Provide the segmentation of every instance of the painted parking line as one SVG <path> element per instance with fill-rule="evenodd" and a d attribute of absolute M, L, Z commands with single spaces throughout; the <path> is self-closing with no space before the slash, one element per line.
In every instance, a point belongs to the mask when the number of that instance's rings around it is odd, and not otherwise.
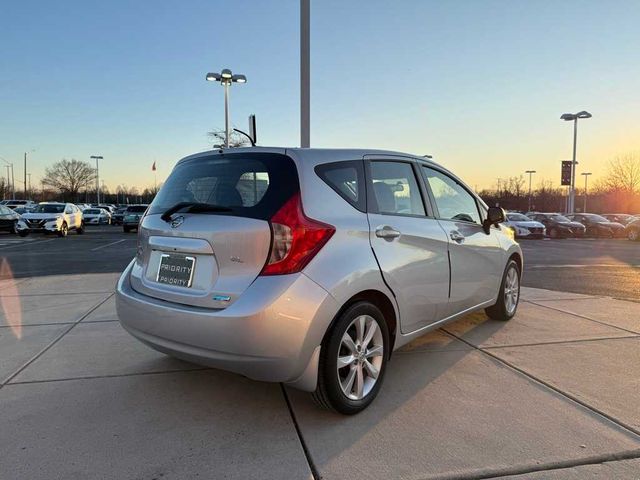
<path fill-rule="evenodd" d="M 640 268 L 640 264 L 631 264 L 619 263 L 617 264 L 569 264 L 557 265 L 559 264 L 547 265 L 542 264 L 534 265 L 525 265 L 525 268 L 532 268 L 536 269 L 547 268 L 612 268 L 619 268 L 623 267 L 634 268 Z"/>
<path fill-rule="evenodd" d="M 57 239 L 34 240 L 36 239 L 22 239 L 18 241 L 13 241 L 10 243 L 0 243 L 0 250 L 6 250 L 12 248 L 29 244 L 29 246 L 53 241 Z"/>
<path fill-rule="evenodd" d="M 99 250 L 101 249 L 118 244 L 125 241 L 127 239 L 121 239 L 107 244 L 96 247 L 90 250 L 93 251 Z"/>

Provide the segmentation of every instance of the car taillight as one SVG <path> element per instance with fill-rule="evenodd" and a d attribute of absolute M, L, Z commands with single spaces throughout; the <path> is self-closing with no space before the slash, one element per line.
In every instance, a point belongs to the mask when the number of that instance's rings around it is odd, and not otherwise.
<path fill-rule="evenodd" d="M 301 271 L 334 234 L 335 230 L 333 226 L 306 217 L 303 210 L 300 194 L 296 193 L 289 199 L 271 219 L 271 226 L 273 238 L 269 260 L 263 269 L 260 275 L 277 275 L 295 273 Z"/>

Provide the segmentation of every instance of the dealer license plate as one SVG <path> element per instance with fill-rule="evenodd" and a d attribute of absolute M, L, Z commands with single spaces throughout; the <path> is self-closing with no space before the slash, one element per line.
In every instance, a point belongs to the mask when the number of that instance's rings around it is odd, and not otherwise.
<path fill-rule="evenodd" d="M 160 283 L 188 288 L 191 287 L 195 263 L 195 257 L 162 254 L 156 280 Z"/>

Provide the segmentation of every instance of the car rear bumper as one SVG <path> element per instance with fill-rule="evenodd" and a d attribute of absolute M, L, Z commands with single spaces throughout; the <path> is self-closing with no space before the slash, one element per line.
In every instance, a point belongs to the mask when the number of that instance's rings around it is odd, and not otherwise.
<path fill-rule="evenodd" d="M 116 302 L 120 322 L 127 331 L 144 343 L 161 352 L 192 362 L 241 374 L 256 380 L 291 383 L 305 390 L 314 390 L 317 374 L 315 363 L 325 331 L 339 309 L 337 302 L 329 293 L 303 274 L 267 277 L 258 277 L 236 302 L 224 309 L 210 309 L 173 303 L 138 293 L 131 286 L 129 278 L 132 263 L 122 275 L 117 285 Z"/>

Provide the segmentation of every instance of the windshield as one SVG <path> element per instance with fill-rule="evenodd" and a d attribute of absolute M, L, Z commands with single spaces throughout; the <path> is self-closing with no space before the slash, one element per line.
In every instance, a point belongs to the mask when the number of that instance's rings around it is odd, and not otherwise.
<path fill-rule="evenodd" d="M 36 207 L 33 211 L 35 213 L 60 213 L 64 212 L 65 206 L 66 205 L 60 204 L 41 204 Z"/>
<path fill-rule="evenodd" d="M 572 222 L 567 217 L 560 215 L 554 215 L 550 217 L 552 218 L 551 219 L 557 222 Z"/>
<path fill-rule="evenodd" d="M 510 221 L 530 221 L 532 220 L 524 215 L 516 213 L 510 213 L 508 214 L 507 215 L 507 219 Z"/>
<path fill-rule="evenodd" d="M 129 213 L 143 213 L 146 211 L 147 207 L 147 206 L 142 205 L 140 206 L 131 206 L 126 209 L 126 212 Z"/>
<path fill-rule="evenodd" d="M 297 172 L 292 160 L 284 155 L 260 153 L 251 154 L 216 154 L 185 161 L 176 166 L 149 208 L 149 214 L 161 214 L 178 203 L 187 202 L 207 204 L 228 208 L 229 212 L 215 212 L 219 215 L 232 215 L 268 219 L 298 190 Z"/>
<path fill-rule="evenodd" d="M 609 220 L 599 215 L 593 214 L 589 214 L 591 215 L 584 215 L 590 220 L 596 222 L 609 222 Z"/>

